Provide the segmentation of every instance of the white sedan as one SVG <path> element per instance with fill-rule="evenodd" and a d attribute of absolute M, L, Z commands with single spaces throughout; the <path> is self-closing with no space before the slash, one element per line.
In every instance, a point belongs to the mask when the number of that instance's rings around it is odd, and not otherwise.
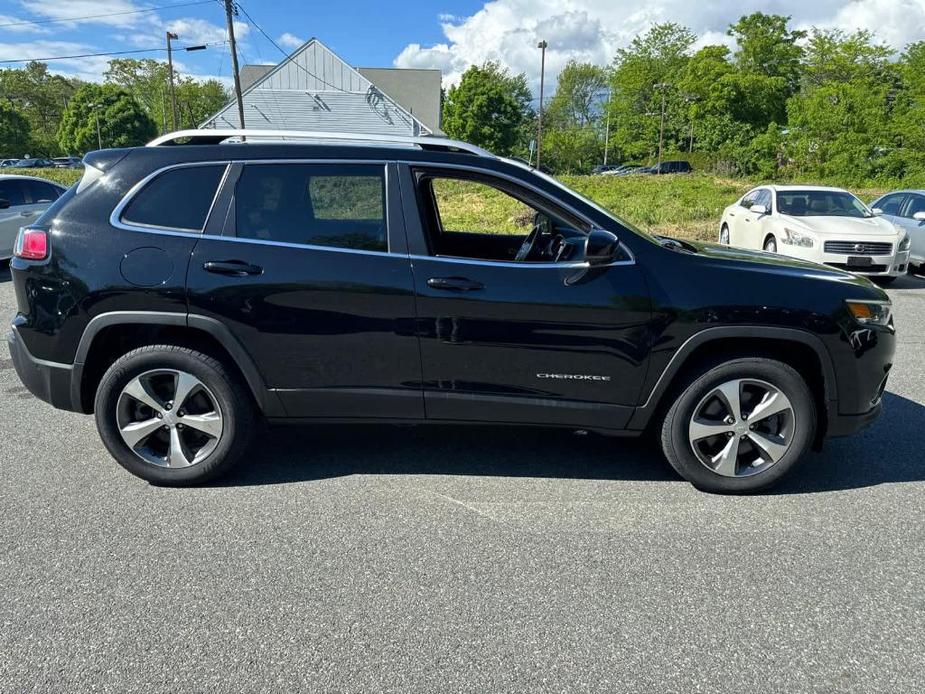
<path fill-rule="evenodd" d="M 812 186 L 788 186 L 768 185 L 753 189 L 723 211 L 720 226 L 719 242 L 723 244 L 784 254 L 864 274 L 887 284 L 908 270 L 910 240 L 906 233 L 888 220 L 878 216 L 855 196 L 842 189 Z"/>
<path fill-rule="evenodd" d="M 27 225 L 39 217 L 66 189 L 56 183 L 33 177 L 8 175 L 0 175 L 0 261 L 12 257 L 14 244 L 20 227 Z"/>

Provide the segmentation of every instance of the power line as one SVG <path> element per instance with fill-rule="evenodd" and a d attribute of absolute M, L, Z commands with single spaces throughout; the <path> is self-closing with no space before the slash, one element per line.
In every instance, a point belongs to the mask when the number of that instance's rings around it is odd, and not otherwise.
<path fill-rule="evenodd" d="M 54 23 L 71 22 L 110 17 L 155 12 L 161 10 L 186 7 L 205 4 L 210 4 L 212 0 L 200 0 L 193 2 L 179 3 L 170 5 L 129 11 L 113 12 L 102 14 L 79 16 L 63 18 L 56 18 L 37 20 L 26 20 L 0 24 L 0 28 L 29 25 L 38 25 Z"/>
<path fill-rule="evenodd" d="M 5 64 L 29 62 L 47 62 L 61 60 L 67 60 L 93 57 L 114 56 L 158 52 L 166 52 L 167 48 L 152 48 L 150 49 L 139 49 L 122 51 L 79 54 L 64 56 L 18 59 L 10 59 L 0 60 L 0 64 Z M 226 41 L 220 41 L 207 44 L 203 44 L 207 46 L 221 45 L 227 43 Z"/>

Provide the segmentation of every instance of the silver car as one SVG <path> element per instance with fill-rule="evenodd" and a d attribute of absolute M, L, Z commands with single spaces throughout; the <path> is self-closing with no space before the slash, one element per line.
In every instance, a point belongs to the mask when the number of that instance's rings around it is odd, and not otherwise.
<path fill-rule="evenodd" d="M 887 193 L 870 204 L 874 212 L 882 216 L 906 231 L 911 241 L 909 265 L 918 267 L 919 272 L 925 271 L 925 190 L 904 190 Z"/>
<path fill-rule="evenodd" d="M 10 175 L 0 175 L 0 261 L 12 257 L 14 244 L 20 227 L 27 225 L 42 214 L 66 189 L 54 182 L 33 177 Z"/>

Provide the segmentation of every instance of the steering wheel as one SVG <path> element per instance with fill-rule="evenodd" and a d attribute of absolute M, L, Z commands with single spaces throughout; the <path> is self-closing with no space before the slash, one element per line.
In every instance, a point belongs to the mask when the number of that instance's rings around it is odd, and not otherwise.
<path fill-rule="evenodd" d="M 535 223 L 531 231 L 524 240 L 515 257 L 515 261 L 520 262 L 526 260 L 530 255 L 541 233 L 541 225 Z"/>

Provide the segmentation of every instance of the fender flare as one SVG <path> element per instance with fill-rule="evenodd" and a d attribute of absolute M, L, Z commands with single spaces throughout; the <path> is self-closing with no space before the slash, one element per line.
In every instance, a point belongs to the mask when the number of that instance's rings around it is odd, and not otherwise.
<path fill-rule="evenodd" d="M 642 430 L 647 426 L 675 377 L 679 373 L 695 350 L 708 343 L 737 338 L 758 338 L 783 342 L 797 342 L 811 348 L 818 358 L 822 371 L 826 409 L 831 411 L 831 403 L 837 402 L 837 383 L 835 370 L 831 355 L 822 340 L 817 335 L 801 329 L 766 326 L 746 326 L 719 326 L 704 329 L 689 337 L 676 351 L 642 404 L 638 406 L 628 425 L 629 429 Z"/>
<path fill-rule="evenodd" d="M 244 348 L 228 327 L 216 319 L 200 315 L 178 312 L 136 311 L 114 311 L 100 314 L 92 318 L 85 327 L 75 355 L 71 385 L 71 401 L 76 411 L 82 411 L 81 400 L 83 370 L 92 344 L 99 332 L 105 328 L 118 325 L 152 325 L 186 327 L 203 331 L 213 337 L 226 350 L 240 370 L 261 411 L 268 416 L 284 416 L 284 411 L 274 393 L 268 389 L 261 374 L 249 353 Z"/>

